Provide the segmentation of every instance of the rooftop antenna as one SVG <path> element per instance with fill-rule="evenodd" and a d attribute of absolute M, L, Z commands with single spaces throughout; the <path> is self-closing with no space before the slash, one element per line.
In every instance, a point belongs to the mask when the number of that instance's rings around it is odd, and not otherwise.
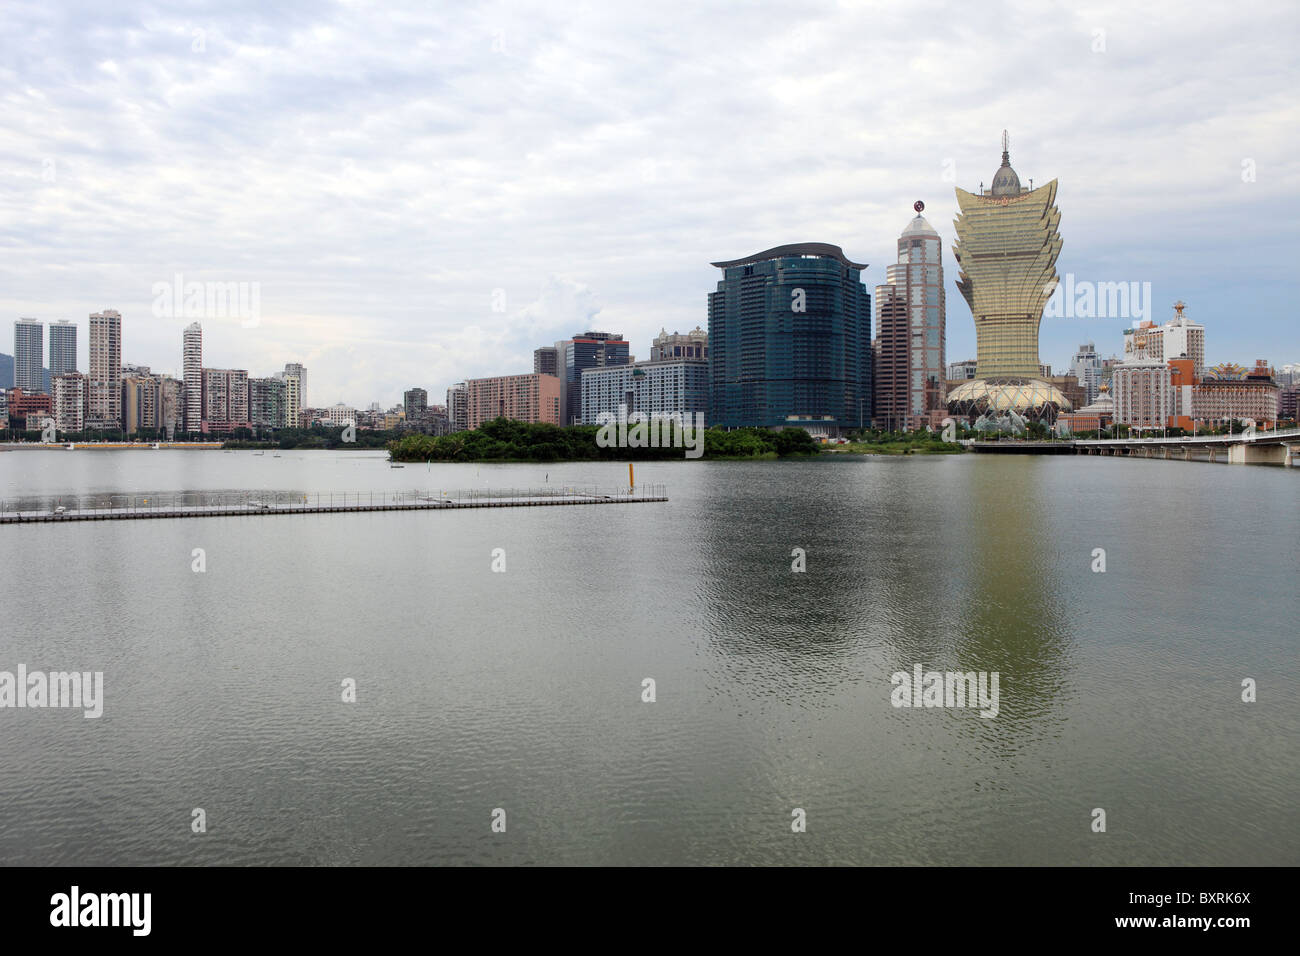
<path fill-rule="evenodd" d="M 1002 136 L 1002 148 L 1003 146 L 1002 163 L 1003 166 L 1009 166 L 1009 140 L 1008 131 L 1004 129 Z"/>

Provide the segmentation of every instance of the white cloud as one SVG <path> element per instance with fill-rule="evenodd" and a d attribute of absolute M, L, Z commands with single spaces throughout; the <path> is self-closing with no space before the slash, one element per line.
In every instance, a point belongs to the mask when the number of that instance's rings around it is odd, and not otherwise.
<path fill-rule="evenodd" d="M 972 189 L 996 170 L 1001 129 L 1011 129 L 1013 162 L 1023 178 L 1061 180 L 1063 270 L 1085 278 L 1151 280 L 1158 304 L 1182 297 L 1207 325 L 1215 359 L 1300 358 L 1292 324 L 1298 188 L 1296 70 L 1288 42 L 1300 24 L 1294 3 L 1186 11 L 1180 4 L 1096 4 L 1080 12 L 1058 3 L 1002 2 L 968 15 L 927 0 L 879 5 L 659 3 L 651 7 L 486 4 L 451 16 L 422 4 L 263 5 L 247 0 L 175 14 L 123 5 L 32 3 L 8 3 L 0 41 L 11 54 L 0 68 L 0 309 L 75 321 L 110 303 L 124 313 L 124 356 L 163 369 L 178 367 L 182 324 L 149 315 L 151 283 L 172 277 L 261 283 L 263 320 L 256 330 L 204 322 L 211 362 L 265 374 L 299 359 L 311 367 L 312 400 L 395 403 L 412 384 L 439 393 L 460 377 L 530 370 L 532 349 L 595 325 L 625 334 L 642 356 L 656 331 L 703 324 L 717 272 L 707 264 L 794 240 L 830 241 L 871 266 L 863 281 L 878 284 L 916 198 L 949 245 L 955 184 Z M 1119 326 L 1044 324 L 1043 359 L 1058 365 L 1082 339 L 1118 348 Z M 971 317 L 949 284 L 949 359 L 974 353 Z M 492 312 L 492 290 L 506 290 L 508 312 Z M 1242 159 L 1256 161 L 1256 181 L 1241 182 Z M 1105 52 L 1092 52 L 1096 28 L 1105 29 Z"/>

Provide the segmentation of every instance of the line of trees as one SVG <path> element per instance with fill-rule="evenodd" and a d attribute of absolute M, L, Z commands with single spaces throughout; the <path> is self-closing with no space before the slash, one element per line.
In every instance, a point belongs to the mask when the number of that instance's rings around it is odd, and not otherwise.
<path fill-rule="evenodd" d="M 601 427 L 593 425 L 562 427 L 544 423 L 528 423 L 498 418 L 475 429 L 444 436 L 409 434 L 387 443 L 393 461 L 575 461 L 681 459 L 686 454 L 684 444 L 663 444 L 659 447 L 602 447 L 596 440 Z M 703 432 L 703 457 L 726 458 L 780 457 L 821 452 L 818 444 L 804 429 L 785 429 L 778 431 L 750 428 L 727 431 L 714 427 Z"/>

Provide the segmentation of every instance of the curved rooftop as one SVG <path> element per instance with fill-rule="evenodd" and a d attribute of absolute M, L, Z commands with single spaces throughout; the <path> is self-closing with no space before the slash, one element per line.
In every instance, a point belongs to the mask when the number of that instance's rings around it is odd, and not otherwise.
<path fill-rule="evenodd" d="M 1019 195 L 1021 191 L 1021 186 L 1017 173 L 1010 167 L 1007 153 L 1004 152 L 1002 165 L 995 174 L 992 181 L 991 192 L 992 196 Z"/>
<path fill-rule="evenodd" d="M 848 259 L 839 246 L 825 243 L 807 242 L 778 246 L 753 255 L 735 260 L 712 262 L 712 266 L 725 269 L 738 266 L 749 265 L 780 258 L 809 257 L 834 258 L 843 265 L 860 270 L 867 269 L 867 263 L 857 263 Z"/>
<path fill-rule="evenodd" d="M 991 185 L 990 194 L 996 197 L 1018 195 L 1022 192 L 1019 177 L 1009 163 L 1009 141 L 1006 130 L 1003 130 L 1003 146 L 1001 166 L 994 175 Z"/>
<path fill-rule="evenodd" d="M 922 215 L 919 214 L 910 221 L 901 234 L 904 237 L 916 235 L 920 235 L 937 237 L 938 233 L 928 222 Z"/>

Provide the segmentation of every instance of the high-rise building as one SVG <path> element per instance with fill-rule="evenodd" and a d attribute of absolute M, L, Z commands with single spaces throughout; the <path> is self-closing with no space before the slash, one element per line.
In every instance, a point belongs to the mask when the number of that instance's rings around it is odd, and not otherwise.
<path fill-rule="evenodd" d="M 533 355 L 534 373 L 554 375 L 558 377 L 560 375 L 559 350 L 556 346 L 535 348 Z"/>
<path fill-rule="evenodd" d="M 86 376 L 74 370 L 52 376 L 53 405 L 56 427 L 59 431 L 70 432 L 79 432 L 85 429 L 88 393 Z"/>
<path fill-rule="evenodd" d="M 286 420 L 286 398 L 287 384 L 284 378 L 268 377 L 264 378 L 249 378 L 249 421 L 251 426 L 259 428 L 284 428 Z"/>
<path fill-rule="evenodd" d="M 709 398 L 708 362 L 701 358 L 652 361 L 585 370 L 581 378 L 582 398 L 581 424 L 599 424 L 599 416 L 604 413 L 617 417 L 621 405 L 628 415 L 640 413 L 647 419 L 671 417 L 687 425 L 694 426 L 697 412 L 707 422 Z"/>
<path fill-rule="evenodd" d="M 51 377 L 77 371 L 77 326 L 68 320 L 59 320 L 50 324 L 49 357 L 49 372 Z"/>
<path fill-rule="evenodd" d="M 667 333 L 664 328 L 652 341 L 649 361 L 653 363 L 708 358 L 708 332 L 698 326 L 688 333 Z"/>
<path fill-rule="evenodd" d="M 178 427 L 183 428 L 184 404 L 184 385 L 182 381 L 169 376 L 163 376 L 160 381 L 160 394 L 162 403 L 161 414 L 161 429 L 169 440 L 173 438 Z"/>
<path fill-rule="evenodd" d="M 554 376 L 532 373 L 467 380 L 465 394 L 468 428 L 475 429 L 485 422 L 501 417 L 524 422 L 560 424 L 561 406 L 561 380 Z"/>
<path fill-rule="evenodd" d="M 114 310 L 107 309 L 89 316 L 88 350 L 89 360 L 88 428 L 117 429 L 122 426 L 121 403 L 121 377 L 122 323 L 120 313 Z"/>
<path fill-rule="evenodd" d="M 37 319 L 21 318 L 14 322 L 14 387 L 22 389 L 26 393 L 31 394 L 44 392 L 43 369 L 43 338 L 44 326 Z"/>
<path fill-rule="evenodd" d="M 1101 379 L 1102 357 L 1097 353 L 1094 342 L 1087 342 L 1079 345 L 1071 361 L 1070 369 L 1084 391 L 1084 405 L 1090 405 L 1097 400 Z"/>
<path fill-rule="evenodd" d="M 1133 351 L 1135 338 L 1138 334 L 1147 341 L 1146 351 L 1148 358 L 1166 361 L 1185 356 L 1193 361 L 1195 373 L 1198 380 L 1206 376 L 1205 353 L 1205 330 L 1203 326 L 1188 319 L 1184 314 L 1185 304 L 1181 301 L 1174 303 L 1175 317 L 1161 326 L 1148 322 L 1143 322 L 1130 329 L 1125 330 L 1125 352 Z"/>
<path fill-rule="evenodd" d="M 727 427 L 803 427 L 818 435 L 869 424 L 872 416 L 871 371 L 871 298 L 859 277 L 867 265 L 849 261 L 839 246 L 823 243 L 800 243 L 776 247 L 742 259 L 711 263 L 724 273 L 709 301 L 709 350 L 712 422 Z"/>
<path fill-rule="evenodd" d="M 427 390 L 418 387 L 407 390 L 404 394 L 403 410 L 407 421 L 414 422 L 424 418 L 428 411 L 428 395 Z"/>
<path fill-rule="evenodd" d="M 1125 361 L 1114 367 L 1112 378 L 1115 422 L 1139 429 L 1165 428 L 1174 406 L 1171 370 L 1167 364 L 1148 355 L 1146 338 L 1140 337 L 1134 343 L 1134 348 Z"/>
<path fill-rule="evenodd" d="M 183 369 L 184 403 L 183 425 L 185 432 L 201 432 L 204 410 L 202 356 L 202 329 L 197 321 L 184 328 L 183 337 Z"/>
<path fill-rule="evenodd" d="M 1057 180 L 1035 189 L 1023 186 L 1009 162 L 1009 144 L 1004 130 L 1002 160 L 989 189 L 974 193 L 955 189 L 960 212 L 955 222 L 958 237 L 952 252 L 962 270 L 957 285 L 971 309 L 977 336 L 977 367 L 975 379 L 954 389 L 947 398 L 951 414 L 971 417 L 1010 412 L 1035 420 L 1054 421 L 1058 411 L 1071 408 L 1064 396 L 1043 379 L 1038 352 L 1039 329 L 1043 310 L 1057 282 L 1055 265 L 1063 243 L 1058 232 L 1060 213 L 1055 204 Z"/>
<path fill-rule="evenodd" d="M 298 383 L 297 393 L 298 392 L 299 407 L 305 407 L 308 401 L 307 380 L 307 373 L 304 365 L 300 363 L 286 363 L 284 373 L 288 377 L 293 377 L 297 379 Z"/>
<path fill-rule="evenodd" d="M 202 373 L 204 406 L 203 421 L 207 431 L 223 433 L 247 427 L 249 423 L 248 386 L 247 370 L 203 368 Z"/>
<path fill-rule="evenodd" d="M 561 399 L 561 424 L 574 424 L 581 415 L 581 376 L 586 369 L 630 364 L 632 358 L 629 352 L 629 344 L 620 334 L 600 331 L 586 331 L 568 340 L 556 343 L 557 361 L 564 387 Z"/>
<path fill-rule="evenodd" d="M 306 374 L 305 367 L 299 363 L 287 363 L 284 370 L 275 376 L 285 382 L 285 411 L 286 427 L 294 428 L 311 426 L 306 414 L 305 397 L 305 388 Z"/>
<path fill-rule="evenodd" d="M 468 430 L 467 384 L 462 382 L 451 385 L 446 392 L 446 410 L 448 421 L 448 426 L 451 432 L 458 432 Z"/>
<path fill-rule="evenodd" d="M 945 299 L 940 236 L 922 216 L 924 205 L 920 200 L 913 205 L 917 215 L 906 226 L 897 242 L 897 262 L 886 267 L 886 283 L 875 287 L 877 350 L 873 384 L 874 392 L 873 419 L 878 426 L 893 431 L 914 429 L 941 422 L 947 413 L 945 398 Z"/>
<path fill-rule="evenodd" d="M 153 431 L 160 428 L 162 405 L 161 382 L 155 375 L 137 375 L 125 376 L 122 381 L 122 405 L 124 429 L 128 436 L 142 430 Z"/>

